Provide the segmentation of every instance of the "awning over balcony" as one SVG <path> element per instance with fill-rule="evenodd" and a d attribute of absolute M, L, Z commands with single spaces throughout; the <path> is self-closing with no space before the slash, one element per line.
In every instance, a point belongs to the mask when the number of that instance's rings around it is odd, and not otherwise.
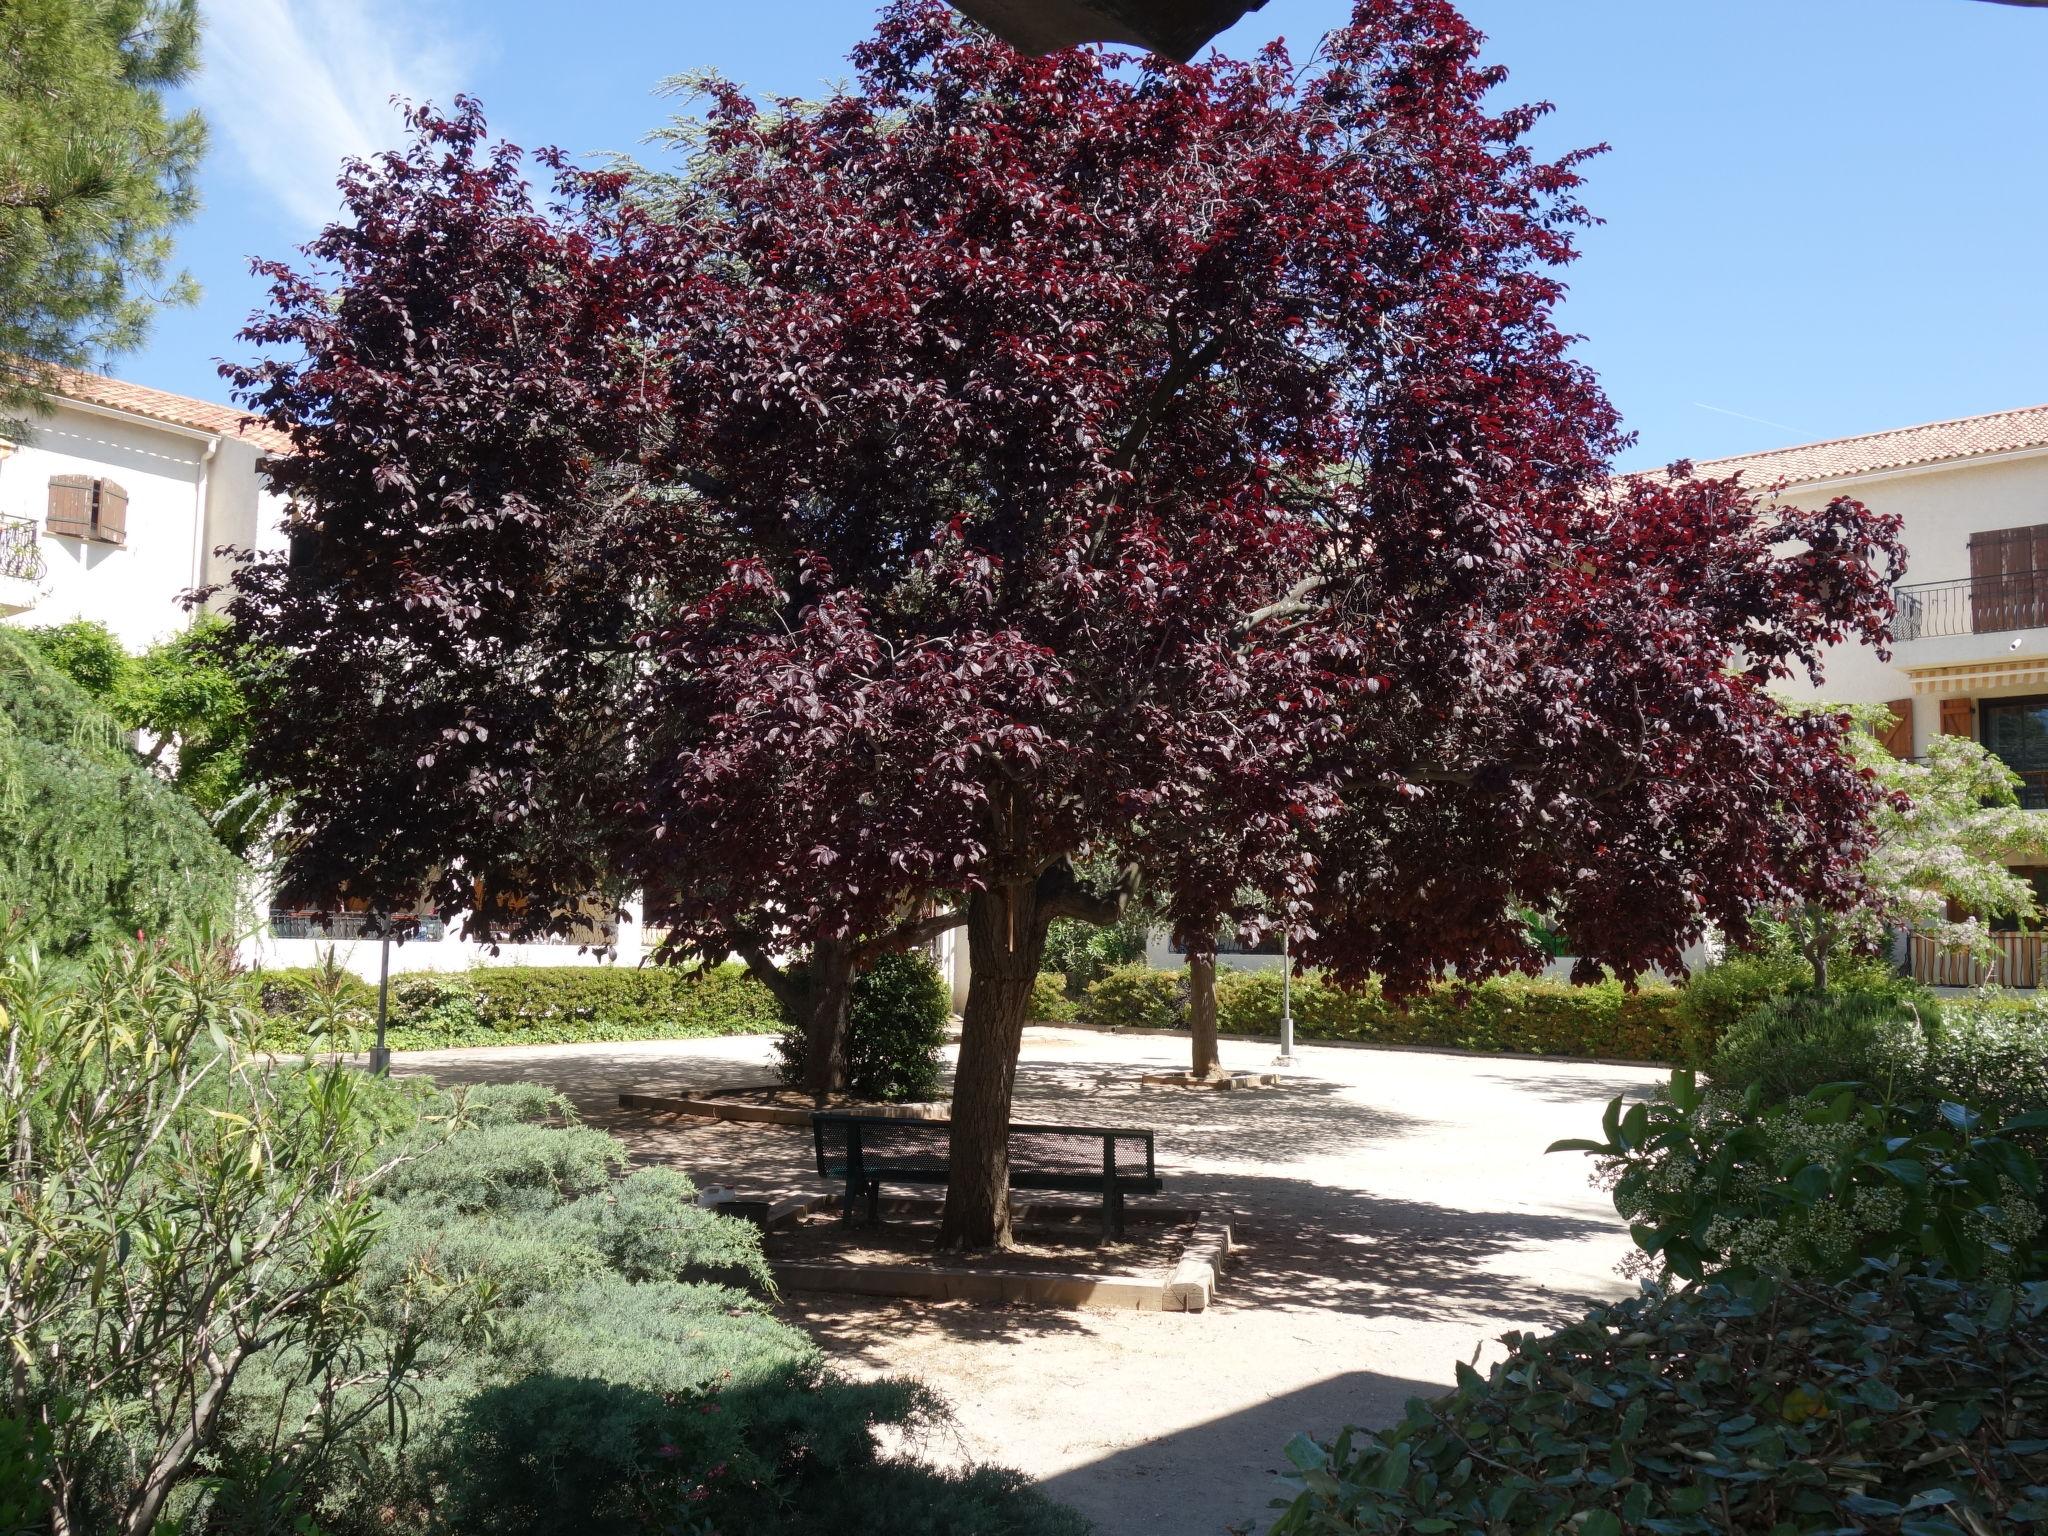
<path fill-rule="evenodd" d="M 1904 668 L 1912 682 L 1912 691 L 1919 696 L 1973 695 L 1993 689 L 2036 685 L 2048 692 L 2048 656 L 2016 657 L 2006 660 Z"/>

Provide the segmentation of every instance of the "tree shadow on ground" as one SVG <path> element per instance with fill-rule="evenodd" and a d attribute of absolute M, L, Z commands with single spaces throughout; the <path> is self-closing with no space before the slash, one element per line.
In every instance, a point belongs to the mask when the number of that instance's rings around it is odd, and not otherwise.
<path fill-rule="evenodd" d="M 1645 1066 L 1637 1075 L 1548 1075 L 1474 1073 L 1475 1080 L 1496 1083 L 1552 1103 L 1579 1104 L 1597 1100 L 1602 1103 L 1618 1096 L 1631 1101 L 1649 1099 L 1669 1080 L 1669 1069 Z"/>
<path fill-rule="evenodd" d="M 878 1370 L 894 1370 L 895 1348 L 905 1342 L 941 1336 L 955 1344 L 1016 1343 L 1053 1335 L 1086 1335 L 1094 1332 L 1086 1313 L 1047 1306 L 963 1301 L 938 1301 L 805 1291 L 784 1293 L 777 1311 L 788 1321 L 810 1333 L 835 1359 Z"/>
<path fill-rule="evenodd" d="M 1117 1125 L 1154 1130 L 1157 1157 L 1165 1174 L 1194 1160 L 1265 1165 L 1344 1154 L 1427 1128 L 1430 1120 L 1362 1102 L 1343 1084 L 1307 1077 L 1290 1078 L 1276 1088 L 1224 1090 L 1143 1089 L 1138 1067 L 1024 1060 L 1017 1069 L 1013 1116 L 1017 1121 Z"/>
<path fill-rule="evenodd" d="M 1323 1186 L 1307 1201 L 1296 1179 L 1210 1175 L 1204 1177 L 1204 1207 L 1231 1222 L 1234 1250 L 1216 1294 L 1220 1306 L 1345 1312 L 1370 1317 L 1544 1327 L 1579 1313 L 1593 1290 L 1613 1290 L 1623 1282 L 1596 1272 L 1586 1275 L 1585 1290 L 1533 1280 L 1516 1256 L 1533 1247 L 1620 1236 L 1617 1220 L 1537 1211 L 1476 1211 Z"/>
<path fill-rule="evenodd" d="M 1197 1424 L 1151 1438 L 1103 1458 L 1044 1479 L 1040 1485 L 1053 1498 L 1074 1507 L 1097 1524 L 1099 1536 L 1227 1536 L 1227 1532 L 1265 1532 L 1278 1516 L 1272 1501 L 1291 1495 L 1279 1477 L 1285 1467 L 1284 1447 L 1299 1432 L 1328 1441 L 1346 1424 L 1380 1426 L 1399 1420 L 1410 1398 L 1439 1396 L 1446 1385 L 1361 1371 L 1346 1373 Z"/>

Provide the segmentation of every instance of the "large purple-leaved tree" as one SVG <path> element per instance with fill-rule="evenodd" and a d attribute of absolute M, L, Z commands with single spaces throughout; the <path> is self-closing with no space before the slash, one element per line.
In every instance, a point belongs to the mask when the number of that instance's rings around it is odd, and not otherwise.
<path fill-rule="evenodd" d="M 554 202 L 536 208 L 510 152 L 489 148 L 476 110 L 417 115 L 418 142 L 346 178 L 352 218 L 315 241 L 311 277 L 274 267 L 274 303 L 250 334 L 276 353 L 236 379 L 302 451 L 274 472 L 296 501 L 297 559 L 256 559 L 236 577 L 236 620 L 279 653 L 255 764 L 294 789 L 292 873 L 309 888 L 395 902 L 425 882 L 451 907 L 482 886 L 523 892 L 507 924 L 567 923 L 591 891 L 645 890 L 681 954 L 741 952 L 815 1002 L 871 953 L 962 922 L 972 969 L 955 1090 L 945 1241 L 971 1247 L 1008 1241 L 1006 1133 L 1025 1009 L 1053 919 L 1110 920 L 1135 881 L 1165 886 L 1184 934 L 1257 908 L 1288 924 L 1316 960 L 1393 985 L 1529 966 L 1511 905 L 1555 904 L 1584 956 L 1634 974 L 1784 894 L 1848 900 L 1869 788 L 1842 760 L 1840 722 L 1787 714 L 1766 688 L 1833 637 L 1881 638 L 1897 531 L 1850 503 L 1796 515 L 1688 478 L 1610 486 L 1616 416 L 1552 319 L 1579 209 L 1575 160 L 1541 161 L 1524 142 L 1538 110 L 1489 106 L 1500 77 L 1446 0 L 1365 0 L 1304 66 L 1280 51 L 1186 67 L 1079 52 L 1028 59 L 929 0 L 901 0 L 855 55 L 856 83 L 821 103 L 760 103 L 714 83 L 693 162 L 657 196 L 558 164 Z M 1075 855 L 1110 844 L 1130 867 L 1107 889 L 1076 874 Z"/>

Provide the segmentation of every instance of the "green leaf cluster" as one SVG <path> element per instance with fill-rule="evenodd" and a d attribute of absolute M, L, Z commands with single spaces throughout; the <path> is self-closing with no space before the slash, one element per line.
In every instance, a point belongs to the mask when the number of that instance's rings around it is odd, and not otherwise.
<path fill-rule="evenodd" d="M 849 1002 L 846 1044 L 847 1094 L 858 1100 L 889 1103 L 931 1100 L 937 1094 L 951 1008 L 950 991 L 935 964 L 922 951 L 879 955 L 855 978 Z M 805 1050 L 802 1030 L 790 1024 L 778 1037 L 778 1071 L 785 1084 L 801 1083 Z"/>
<path fill-rule="evenodd" d="M 2048 1269 L 2048 1249 L 2042 1245 L 2041 1176 L 2034 1156 L 2009 1133 L 2048 1128 L 2048 1109 L 2015 1116 L 2002 1130 L 1962 1104 L 1872 1100 L 1853 1084 L 1827 1085 L 1800 1099 L 1772 1102 L 1754 1085 L 1743 1094 L 1700 1090 L 1689 1071 L 1679 1070 L 1664 1096 L 1627 1105 L 1618 1097 L 1607 1106 L 1600 1139 L 1558 1142 L 1551 1151 L 1583 1151 L 1600 1158 L 1638 1247 L 1672 1276 L 1691 1281 L 1712 1273 L 1739 1277 L 1805 1275 L 1844 1279 L 1870 1261 L 1894 1265 L 1933 1262 L 1965 1279 L 2028 1277 Z"/>
<path fill-rule="evenodd" d="M 773 997 L 737 964 L 712 968 L 587 966 L 487 966 L 461 972 L 412 972 L 393 977 L 386 1042 L 395 1050 L 423 1050 L 492 1045 L 578 1043 L 776 1033 L 783 1024 Z M 246 982 L 267 1018 L 265 1039 L 279 1050 L 362 1049 L 374 1027 L 376 988 L 336 965 L 255 971 Z"/>
<path fill-rule="evenodd" d="M 154 775 L 173 786 L 199 810 L 222 843 L 237 855 L 248 855 L 266 831 L 279 801 L 251 776 L 244 759 L 253 724 L 247 693 L 263 659 L 237 642 L 229 625 L 217 615 L 201 613 L 188 627 L 137 655 L 129 655 L 105 626 L 87 619 L 22 631 L 50 662 L 88 694 L 124 731 L 138 733 L 139 757 Z"/>
<path fill-rule="evenodd" d="M 1452 1395 L 1410 1402 L 1402 1422 L 1377 1434 L 1349 1430 L 1328 1446 L 1300 1437 L 1287 1450 L 1297 1490 L 1273 1536 L 1491 1536 L 1495 1533 L 1571 1536 L 1804 1536 L 1853 1531 L 1882 1536 L 1978 1536 L 2048 1523 L 2048 1284 L 1986 1286 L 1911 1271 L 1875 1271 L 1856 1282 L 1755 1287 L 1719 1282 L 1621 1301 L 1549 1336 L 1508 1335 L 1509 1356 L 1484 1376 L 1461 1364 Z"/>
<path fill-rule="evenodd" d="M 167 114 L 163 92 L 187 78 L 197 63 L 198 0 L 0 0 L 0 302 L 0 429 L 21 430 L 21 418 L 43 407 L 52 365 L 83 366 L 141 344 L 150 316 L 161 303 L 188 300 L 196 291 L 188 278 L 169 274 L 170 231 L 198 209 L 196 174 L 205 134 L 197 113 Z"/>
<path fill-rule="evenodd" d="M 1680 1007 L 1680 990 L 1653 984 L 1631 992 L 1615 981 L 1585 986 L 1545 978 L 1505 977 L 1478 984 L 1448 983 L 1406 999 L 1387 998 L 1376 987 L 1342 988 L 1311 971 L 1293 980 L 1290 1001 L 1297 1039 L 1676 1063 L 1696 1060 L 1703 1051 Z M 1080 1019 L 1100 1027 L 1150 1029 L 1186 1027 L 1186 972 L 1155 970 L 1142 964 L 1113 967 L 1091 984 L 1079 1008 Z M 1217 982 L 1218 1025 L 1222 1034 L 1274 1037 L 1280 1029 L 1281 981 L 1278 969 L 1247 970 L 1219 967 Z"/>
<path fill-rule="evenodd" d="M 167 933 L 188 925 L 226 932 L 234 915 L 243 869 L 185 797 L 150 773 L 124 740 L 121 726 L 17 630 L 0 629 L 0 917 L 48 954 L 77 955 L 120 935 Z"/>

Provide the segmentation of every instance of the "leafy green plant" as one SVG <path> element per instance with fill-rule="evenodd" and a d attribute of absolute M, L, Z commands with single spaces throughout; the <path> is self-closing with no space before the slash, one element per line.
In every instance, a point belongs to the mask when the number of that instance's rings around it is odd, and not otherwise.
<path fill-rule="evenodd" d="M 0 919 L 13 922 L 18 936 L 48 955 L 76 956 L 141 931 L 157 937 L 185 927 L 225 932 L 234 917 L 244 867 L 215 839 L 196 809 L 149 772 L 128 746 L 117 723 L 18 632 L 0 625 Z"/>
<path fill-rule="evenodd" d="M 1041 963 L 1045 973 L 1057 974 L 1067 995 L 1073 999 L 1083 995 L 1090 984 L 1112 968 L 1141 960 L 1145 954 L 1147 930 L 1154 917 L 1150 908 L 1138 902 L 1115 924 L 1104 926 L 1073 919 L 1056 919 L 1050 926 Z M 1107 882 L 1113 872 L 1104 865 L 1094 871 Z"/>
<path fill-rule="evenodd" d="M 1064 976 L 1056 970 L 1040 971 L 1034 982 L 1028 1016 L 1031 1021 L 1051 1023 L 1069 1022 L 1078 1017 L 1079 1010 L 1068 992 Z"/>
<path fill-rule="evenodd" d="M 1327 1445 L 1299 1437 L 1287 1450 L 1297 1491 L 1272 1536 L 1406 1536 L 1410 1533 L 1572 1533 L 1576 1536 L 1706 1536 L 1853 1531 L 1905 1536 L 1983 1536 L 2048 1520 L 2048 1285 L 1982 1286 L 1911 1272 L 1882 1272 L 1850 1284 L 1748 1287 L 1717 1283 L 1629 1298 L 1548 1336 L 1508 1334 L 1508 1356 L 1483 1376 L 1461 1363 L 1453 1394 L 1409 1403 L 1401 1423 L 1377 1433 L 1349 1429 Z"/>
<path fill-rule="evenodd" d="M 2032 1278 L 2042 1261 L 2039 1168 L 2031 1154 L 1964 1105 L 1879 1102 L 1859 1095 L 1855 1086 L 1826 1088 L 1800 1100 L 1769 1103 L 1755 1086 L 1742 1095 L 1700 1091 L 1691 1072 L 1679 1069 L 1662 1097 L 1627 1105 L 1618 1097 L 1607 1106 L 1600 1140 L 1561 1140 L 1548 1150 L 1587 1152 L 1599 1158 L 1638 1248 L 1669 1275 L 1692 1281 L 1708 1274 L 1848 1276 L 1869 1260 L 1890 1264 L 1938 1260 L 1960 1277 Z M 2012 1131 L 2048 1127 L 2048 1113 L 2013 1119 Z"/>
<path fill-rule="evenodd" d="M 846 1045 L 847 1093 L 855 1099 L 874 1102 L 928 1101 L 936 1094 L 941 1074 L 940 1053 L 947 1038 L 951 993 L 934 963 L 920 951 L 879 955 L 855 979 L 850 1000 Z M 795 1086 L 803 1080 L 804 1044 L 802 1032 L 790 1023 L 777 1039 L 779 1074 L 784 1082 Z"/>
<path fill-rule="evenodd" d="M 1740 1091 L 1756 1085 L 1767 1101 L 1798 1097 L 1826 1083 L 1856 1081 L 1868 1085 L 1879 1099 L 1912 1094 L 1923 1080 L 1929 1058 L 1929 1023 L 1940 1017 L 1930 997 L 1926 1013 L 1893 992 L 1796 993 L 1771 999 L 1741 1018 L 1717 1043 L 1708 1070 L 1715 1086 Z"/>
<path fill-rule="evenodd" d="M 1402 1001 L 1384 997 L 1376 986 L 1338 988 L 1312 971 L 1293 979 L 1291 1004 L 1297 1039 L 1664 1062 L 1689 1062 L 1694 1047 L 1679 1008 L 1680 991 L 1654 983 L 1631 992 L 1616 981 L 1584 986 L 1546 978 L 1506 977 L 1475 985 L 1451 982 Z M 1115 968 L 1092 985 L 1079 1010 L 1082 1021 L 1107 1028 L 1185 1028 L 1185 975 L 1140 965 Z M 1278 969 L 1241 970 L 1225 966 L 1216 975 L 1220 1033 L 1269 1039 L 1279 1031 L 1281 981 Z"/>
<path fill-rule="evenodd" d="M 390 989 L 393 1015 L 402 1020 L 407 1031 L 438 1039 L 446 1047 L 474 1036 L 482 1024 L 482 1011 L 477 989 L 467 975 L 423 971 L 406 973 L 392 979 Z"/>
<path fill-rule="evenodd" d="M 1142 962 L 1111 967 L 1089 985 L 1079 1011 L 1083 1021 L 1104 1028 L 1179 1028 L 1185 1021 L 1185 977 L 1179 972 L 1155 970 Z"/>
<path fill-rule="evenodd" d="M 406 973 L 394 978 L 387 1040 L 394 1050 L 420 1050 L 487 1045 L 593 1042 L 775 1033 L 782 1019 L 773 998 L 741 968 L 592 966 L 482 967 L 458 974 Z M 373 1018 L 375 987 L 343 972 L 344 980 L 323 978 L 328 956 L 320 968 L 260 970 L 248 979 L 268 1017 L 265 1040 L 275 1050 L 322 1048 L 324 1022 L 338 1008 L 359 1029 Z"/>
<path fill-rule="evenodd" d="M 271 1468 L 316 1461 L 334 1440 L 391 1407 L 418 1337 L 409 1305 L 381 1332 L 360 1328 L 360 1274 L 375 1238 L 370 1188 L 407 1154 L 378 1150 L 393 1089 L 338 1068 L 279 1070 L 254 1047 L 255 1030 L 225 951 L 131 945 L 97 956 L 71 983 L 61 982 L 26 948 L 0 955 L 0 1116 L 10 1128 L 8 1221 L 0 1225 L 0 1316 L 17 1369 L 8 1372 L 0 1417 L 26 1427 L 49 1469 L 42 1518 L 59 1529 L 148 1536 L 195 1485 L 224 1438 L 243 1372 L 255 1361 L 286 1353 L 299 1358 L 305 1399 L 323 1410 L 277 1426 L 268 1451 Z"/>

